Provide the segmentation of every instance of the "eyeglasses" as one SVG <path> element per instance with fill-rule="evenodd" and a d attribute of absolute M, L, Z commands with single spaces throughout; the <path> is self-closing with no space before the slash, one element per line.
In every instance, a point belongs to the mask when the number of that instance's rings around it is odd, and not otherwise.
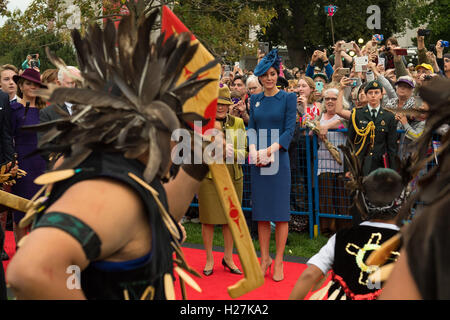
<path fill-rule="evenodd" d="M 323 100 L 328 101 L 337 101 L 337 98 L 332 97 L 330 98 L 326 98 Z"/>

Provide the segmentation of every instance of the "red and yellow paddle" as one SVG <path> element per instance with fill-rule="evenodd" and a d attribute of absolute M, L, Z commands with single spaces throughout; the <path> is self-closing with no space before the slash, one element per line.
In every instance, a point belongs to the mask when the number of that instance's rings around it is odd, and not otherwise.
<path fill-rule="evenodd" d="M 231 298 L 237 298 L 263 285 L 264 279 L 243 213 L 240 202 L 228 171 L 226 164 L 210 164 L 210 169 L 216 189 L 235 243 L 236 248 L 238 252 L 245 277 L 227 289 Z M 194 112 L 206 118 L 211 120 L 208 125 L 201 128 L 202 133 L 214 127 L 214 122 L 217 106 L 219 83 L 221 68 L 219 64 L 214 68 L 210 69 L 198 77 L 218 80 L 212 82 L 206 86 L 194 97 L 188 100 L 183 107 L 183 112 Z M 195 55 L 185 68 L 183 76 L 179 80 L 180 83 L 188 79 L 192 72 L 200 68 L 209 62 L 215 59 L 202 44 L 192 35 L 191 39 L 192 43 L 200 43 Z M 190 32 L 178 18 L 173 13 L 167 6 L 163 6 L 162 25 L 162 31 L 166 33 L 166 37 L 170 37 L 174 33 Z M 193 128 L 200 133 L 199 128 Z"/>

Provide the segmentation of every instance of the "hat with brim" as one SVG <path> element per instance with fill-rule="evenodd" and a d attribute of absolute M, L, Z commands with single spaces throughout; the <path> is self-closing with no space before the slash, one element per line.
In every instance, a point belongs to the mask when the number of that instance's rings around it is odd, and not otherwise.
<path fill-rule="evenodd" d="M 34 83 L 37 84 L 42 87 L 47 88 L 47 86 L 43 83 L 41 81 L 41 76 L 39 72 L 34 69 L 30 68 L 28 68 L 21 74 L 23 75 L 17 75 L 13 76 L 13 79 L 16 84 L 19 80 L 20 79 L 24 79 Z"/>
<path fill-rule="evenodd" d="M 273 66 L 276 70 L 279 75 L 280 69 L 281 58 L 278 55 L 278 49 L 273 49 L 270 53 L 263 57 L 254 70 L 254 75 L 259 77 L 263 75 Z"/>
<path fill-rule="evenodd" d="M 230 90 L 227 85 L 223 84 L 220 84 L 219 87 L 219 94 L 217 103 L 220 104 L 232 105 L 233 103 L 231 99 L 231 94 Z"/>
<path fill-rule="evenodd" d="M 382 91 L 383 87 L 379 81 L 375 80 L 370 82 L 369 82 L 364 89 L 365 94 L 366 93 L 370 90 L 374 90 L 378 89 Z"/>
<path fill-rule="evenodd" d="M 326 74 L 322 73 L 317 73 L 313 75 L 312 79 L 314 80 L 318 77 L 322 78 L 326 81 L 324 82 L 328 82 L 328 78 Z"/>
<path fill-rule="evenodd" d="M 413 79 L 409 77 L 400 77 L 395 84 L 396 85 L 398 85 L 400 83 L 404 83 L 408 85 L 412 88 L 415 88 L 415 84 Z"/>
<path fill-rule="evenodd" d="M 434 69 L 433 68 L 430 64 L 423 63 L 421 64 L 416 66 L 415 68 L 416 72 L 419 68 L 423 68 L 429 70 L 434 73 Z"/>

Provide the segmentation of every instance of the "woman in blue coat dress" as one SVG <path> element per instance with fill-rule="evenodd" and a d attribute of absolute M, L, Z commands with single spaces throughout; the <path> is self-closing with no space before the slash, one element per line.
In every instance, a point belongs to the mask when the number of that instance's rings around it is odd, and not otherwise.
<path fill-rule="evenodd" d="M 296 95 L 278 89 L 276 85 L 279 74 L 280 59 L 276 50 L 272 50 L 269 54 L 262 59 L 253 72 L 258 77 L 265 91 L 256 95 L 252 95 L 250 105 L 250 118 L 248 128 L 250 160 L 252 164 L 251 169 L 252 216 L 258 223 L 258 233 L 261 250 L 261 270 L 265 274 L 272 264 L 272 260 L 269 254 L 269 245 L 271 233 L 271 221 L 276 223 L 275 233 L 276 247 L 276 254 L 274 263 L 273 280 L 280 281 L 284 279 L 283 266 L 283 256 L 289 228 L 288 223 L 290 219 L 290 190 L 291 176 L 288 149 L 294 132 L 296 120 Z"/>

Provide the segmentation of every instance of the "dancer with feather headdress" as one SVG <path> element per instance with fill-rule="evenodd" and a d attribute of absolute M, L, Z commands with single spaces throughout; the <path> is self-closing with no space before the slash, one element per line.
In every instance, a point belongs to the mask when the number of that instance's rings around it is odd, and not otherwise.
<path fill-rule="evenodd" d="M 206 121 L 195 113 L 182 113 L 183 103 L 214 79 L 198 80 L 198 76 L 217 64 L 215 60 L 196 70 L 185 82 L 178 83 L 184 67 L 193 58 L 198 46 L 191 43 L 189 34 L 174 35 L 165 40 L 164 32 L 154 43 L 150 43 L 150 33 L 157 17 L 157 12 L 137 17 L 132 10 L 120 23 L 117 32 L 112 21 L 107 21 L 103 31 L 98 25 L 91 25 L 84 39 L 76 29 L 72 34 L 82 76 L 78 80 L 84 84 L 81 88 L 56 88 L 51 86 L 40 94 L 53 103 L 69 102 L 74 104 L 72 116 L 41 124 L 28 129 L 45 132 L 39 143 L 38 152 L 53 152 L 62 154 L 54 170 L 38 178 L 35 182 L 44 185 L 23 220 L 23 224 L 33 223 L 33 230 L 20 246 L 8 269 L 7 279 L 17 298 L 66 299 L 173 299 L 173 251 L 177 253 L 175 270 L 180 276 L 180 281 L 189 283 L 199 290 L 192 278 L 179 267 L 197 275 L 187 264 L 179 247 L 181 235 L 177 222 L 184 214 L 199 184 L 208 171 L 208 165 L 182 165 L 176 176 L 163 186 L 160 181 L 168 177 L 171 155 L 171 133 L 178 128 L 190 128 L 186 122 Z M 64 62 L 47 52 L 53 63 L 59 68 L 65 68 Z"/>
<path fill-rule="evenodd" d="M 411 209 L 418 200 L 423 204 L 421 210 L 415 214 L 410 223 L 403 226 L 395 241 L 389 246 L 383 247 L 379 254 L 375 255 L 372 260 L 379 264 L 385 263 L 383 257 L 392 250 L 400 250 L 400 257 L 391 272 L 387 274 L 387 279 L 381 299 L 422 299 L 445 300 L 450 299 L 450 279 L 448 271 L 450 267 L 449 250 L 449 238 L 448 233 L 450 226 L 449 202 L 450 160 L 449 154 L 450 134 L 449 130 L 442 132 L 441 127 L 450 125 L 450 80 L 437 77 L 419 89 L 420 96 L 428 105 L 427 120 L 424 132 L 415 144 L 415 148 L 409 168 L 411 174 L 416 174 L 436 157 L 437 165 L 418 181 L 418 191 L 411 197 L 398 216 L 397 224 L 402 225 L 411 216 Z M 427 151 L 437 131 L 441 133 L 440 139 L 441 145 L 435 154 L 429 155 Z M 408 115 L 411 111 L 405 111 Z"/>
<path fill-rule="evenodd" d="M 328 293 L 328 299 L 333 300 L 374 300 L 381 294 L 381 283 L 373 282 L 369 276 L 378 270 L 378 266 L 367 265 L 367 259 L 371 252 L 378 250 L 381 245 L 393 237 L 400 230 L 395 224 L 395 219 L 402 204 L 406 201 L 408 194 L 406 186 L 409 178 L 401 177 L 396 171 L 386 168 L 380 168 L 373 171 L 367 176 L 363 176 L 363 167 L 351 146 L 340 146 L 344 153 L 345 159 L 352 174 L 352 178 L 346 186 L 354 192 L 354 202 L 364 221 L 358 225 L 347 229 L 342 229 L 332 236 L 319 252 L 308 261 L 308 267 L 300 276 L 290 295 L 290 299 L 304 299 L 311 290 L 315 291 L 309 299 L 314 300 L 322 300 Z M 327 278 L 328 271 L 331 271 L 331 279 L 326 286 L 318 290 Z M 397 257 L 398 253 L 394 252 L 388 257 L 392 263 Z"/>

